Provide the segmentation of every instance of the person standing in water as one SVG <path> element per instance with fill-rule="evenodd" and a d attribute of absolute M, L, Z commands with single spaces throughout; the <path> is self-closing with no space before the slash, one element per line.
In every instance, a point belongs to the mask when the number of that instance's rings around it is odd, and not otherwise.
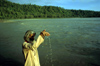
<path fill-rule="evenodd" d="M 40 34 L 37 39 L 37 41 L 34 40 L 34 38 L 36 34 L 34 31 L 30 30 L 26 31 L 26 32 L 24 36 L 24 40 L 25 40 L 23 44 L 22 43 L 23 53 L 25 58 L 25 62 L 24 66 L 40 66 L 39 58 L 38 54 L 38 50 L 37 49 L 41 43 L 43 43 L 45 36 L 49 36 L 51 35 L 47 32 L 45 31 L 47 30 L 43 30 Z"/>

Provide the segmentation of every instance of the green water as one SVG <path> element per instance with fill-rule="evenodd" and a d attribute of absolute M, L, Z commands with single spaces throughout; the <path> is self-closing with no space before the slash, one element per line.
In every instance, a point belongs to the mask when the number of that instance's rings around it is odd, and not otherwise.
<path fill-rule="evenodd" d="M 0 23 L 0 54 L 2 63 L 1 65 L 5 64 L 5 63 L 11 66 L 11 63 L 9 63 L 10 61 L 15 63 L 16 64 L 20 64 L 17 66 L 22 66 L 24 63 L 24 58 L 22 52 L 22 43 L 24 42 L 23 37 L 25 32 L 30 29 L 35 31 L 37 33 L 36 38 L 43 29 L 45 29 L 51 34 L 50 37 L 45 37 L 45 39 L 44 43 L 42 43 L 38 49 L 39 53 L 40 60 L 41 66 L 100 66 L 100 18 L 64 18 L 60 19 L 17 19 L 5 21 L 4 23 Z M 6 60 L 8 61 L 5 61 Z"/>

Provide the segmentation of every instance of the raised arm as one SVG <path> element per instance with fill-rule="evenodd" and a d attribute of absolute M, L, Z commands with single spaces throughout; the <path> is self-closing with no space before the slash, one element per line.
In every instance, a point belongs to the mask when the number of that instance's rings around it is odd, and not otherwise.
<path fill-rule="evenodd" d="M 47 32 L 45 31 L 47 30 L 43 30 L 40 34 L 38 38 L 37 39 L 35 46 L 38 48 L 40 44 L 44 41 L 45 36 L 49 36 L 51 35 Z"/>

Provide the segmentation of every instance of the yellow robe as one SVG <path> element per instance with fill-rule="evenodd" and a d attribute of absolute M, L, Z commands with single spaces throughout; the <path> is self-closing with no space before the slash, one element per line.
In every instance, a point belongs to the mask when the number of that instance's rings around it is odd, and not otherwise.
<path fill-rule="evenodd" d="M 39 35 L 37 41 L 33 41 L 33 43 L 30 43 L 24 42 L 22 46 L 23 47 L 23 51 L 25 58 L 25 62 L 24 66 L 40 66 L 39 58 L 38 54 L 38 50 L 37 49 L 39 46 L 44 40 L 41 36 L 42 35 Z"/>

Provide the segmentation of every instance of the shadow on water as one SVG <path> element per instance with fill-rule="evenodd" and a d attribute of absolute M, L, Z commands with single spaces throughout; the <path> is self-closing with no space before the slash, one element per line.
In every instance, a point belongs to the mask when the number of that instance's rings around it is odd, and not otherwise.
<path fill-rule="evenodd" d="M 91 55 L 95 56 L 94 57 L 94 59 L 90 59 L 89 61 L 92 66 L 100 66 L 100 49 L 98 50 L 96 50 L 91 53 Z"/>
<path fill-rule="evenodd" d="M 0 55 L 0 66 L 23 66 L 23 64 L 13 59 L 9 58 L 4 58 L 4 57 Z"/>

